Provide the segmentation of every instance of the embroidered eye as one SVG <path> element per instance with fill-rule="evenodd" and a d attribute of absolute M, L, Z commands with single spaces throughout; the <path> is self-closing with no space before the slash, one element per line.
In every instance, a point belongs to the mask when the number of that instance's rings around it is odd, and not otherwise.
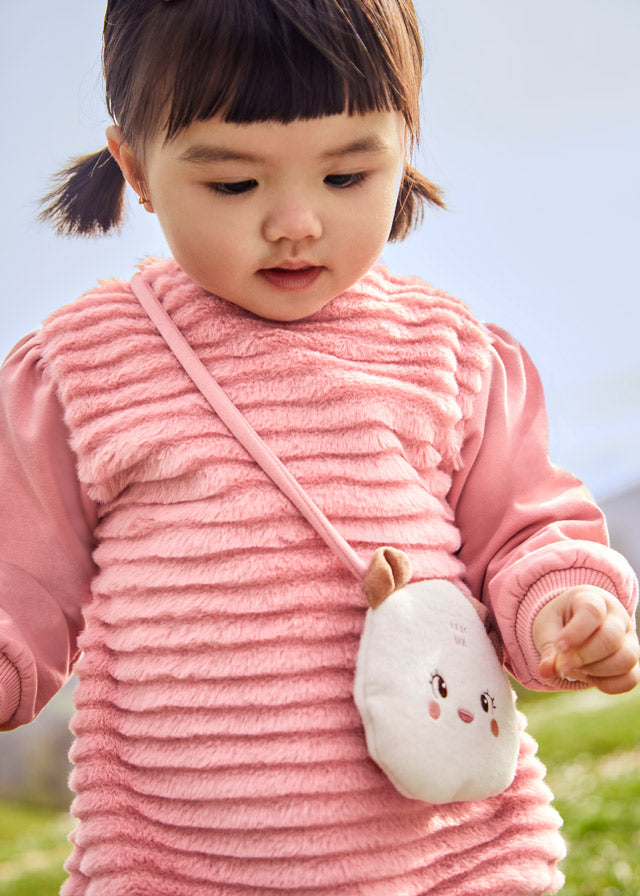
<path fill-rule="evenodd" d="M 448 691 L 446 683 L 443 677 L 436 671 L 431 677 L 430 681 L 435 697 L 439 696 L 444 699 L 448 696 Z"/>
<path fill-rule="evenodd" d="M 480 698 L 481 706 L 484 712 L 488 714 L 490 710 L 495 710 L 495 700 L 488 691 L 484 691 Z"/>

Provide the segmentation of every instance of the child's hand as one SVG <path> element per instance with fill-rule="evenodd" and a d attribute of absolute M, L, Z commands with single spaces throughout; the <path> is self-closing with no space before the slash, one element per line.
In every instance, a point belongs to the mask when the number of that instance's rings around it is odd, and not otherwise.
<path fill-rule="evenodd" d="M 610 694 L 621 693 L 632 689 L 640 679 L 640 648 L 631 618 L 620 602 L 604 590 L 594 586 L 578 586 L 565 591 L 546 604 L 535 618 L 533 626 L 533 640 L 541 656 L 538 672 L 543 679 L 551 680 L 557 677 L 584 682 Z"/>

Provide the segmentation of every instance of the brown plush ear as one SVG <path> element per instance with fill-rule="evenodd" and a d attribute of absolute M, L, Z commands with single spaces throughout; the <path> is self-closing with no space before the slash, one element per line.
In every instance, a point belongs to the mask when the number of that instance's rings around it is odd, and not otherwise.
<path fill-rule="evenodd" d="M 410 581 L 412 572 L 410 560 L 403 551 L 390 547 L 380 547 L 375 551 L 368 569 L 363 581 L 363 587 L 370 605 L 374 609 L 378 606 L 392 593 L 405 585 Z"/>

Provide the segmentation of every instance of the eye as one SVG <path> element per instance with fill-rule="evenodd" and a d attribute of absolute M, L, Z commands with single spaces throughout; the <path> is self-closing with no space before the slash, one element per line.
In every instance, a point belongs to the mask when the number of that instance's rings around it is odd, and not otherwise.
<path fill-rule="evenodd" d="M 480 698 L 481 706 L 484 712 L 487 713 L 491 710 L 495 710 L 495 700 L 488 691 L 482 693 Z"/>
<path fill-rule="evenodd" d="M 365 179 L 365 174 L 361 172 L 355 172 L 357 173 L 341 174 L 333 174 L 325 177 L 324 182 L 330 186 L 341 189 L 347 188 L 361 184 Z"/>
<path fill-rule="evenodd" d="M 234 196 L 246 193 L 258 186 L 257 181 L 250 179 L 251 180 L 223 182 L 213 182 L 207 185 L 212 191 L 224 195 Z"/>
<path fill-rule="evenodd" d="M 438 672 L 434 672 L 430 680 L 431 685 L 435 696 L 439 696 L 444 699 L 448 696 L 448 691 L 446 683 L 443 677 Z"/>

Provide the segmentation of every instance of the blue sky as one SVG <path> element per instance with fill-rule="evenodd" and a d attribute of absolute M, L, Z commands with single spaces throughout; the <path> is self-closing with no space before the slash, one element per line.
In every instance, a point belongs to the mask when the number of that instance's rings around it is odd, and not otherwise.
<path fill-rule="evenodd" d="M 523 342 L 537 364 L 546 387 L 551 428 L 551 455 L 555 462 L 579 474 L 601 498 L 640 481 L 640 307 L 638 291 L 640 112 L 640 4 L 635 0 L 417 0 L 425 32 L 428 64 L 424 87 L 423 142 L 417 158 L 422 171 L 445 188 L 449 211 L 428 213 L 424 225 L 403 244 L 389 247 L 384 259 L 397 272 L 417 275 L 467 301 L 482 319 L 499 322 Z M 0 296 L 0 356 L 54 308 L 70 301 L 102 277 L 129 277 L 139 257 L 167 252 L 155 220 L 130 201 L 128 220 L 120 235 L 99 241 L 60 240 L 35 222 L 37 198 L 46 191 L 49 176 L 71 156 L 101 148 L 107 119 L 101 94 L 99 51 L 105 0 L 32 0 L 5 6 L 0 41 L 0 96 L 4 163 L 0 172 L 4 212 L 0 224 L 4 281 Z"/>

